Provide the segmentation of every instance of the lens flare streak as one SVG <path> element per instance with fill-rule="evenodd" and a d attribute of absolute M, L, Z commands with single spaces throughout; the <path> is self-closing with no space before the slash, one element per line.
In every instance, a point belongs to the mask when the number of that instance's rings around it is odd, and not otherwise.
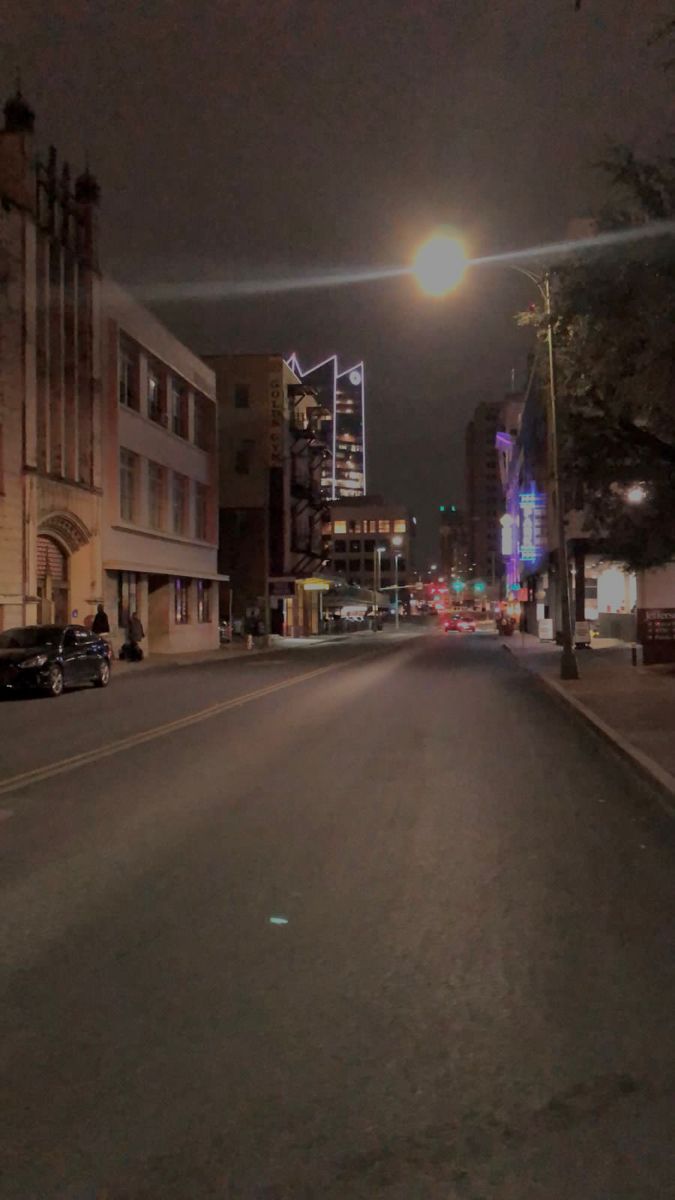
<path fill-rule="evenodd" d="M 320 273 L 252 280 L 195 281 L 184 283 L 160 283 L 131 287 L 140 299 L 161 304 L 186 302 L 190 300 L 209 301 L 254 297 L 301 291 L 349 286 L 409 276 L 415 272 L 412 266 L 391 266 L 324 271 Z M 621 230 L 606 232 L 583 238 L 566 240 L 466 260 L 465 267 L 508 266 L 530 261 L 542 263 L 542 268 L 567 257 L 590 251 L 618 247 L 643 240 L 675 236 L 675 221 L 661 221 Z"/>

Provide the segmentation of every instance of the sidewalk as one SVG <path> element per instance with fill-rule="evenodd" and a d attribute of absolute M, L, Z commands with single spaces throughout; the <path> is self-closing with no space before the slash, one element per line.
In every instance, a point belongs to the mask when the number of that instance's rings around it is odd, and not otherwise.
<path fill-rule="evenodd" d="M 580 680 L 563 682 L 560 678 L 560 648 L 550 643 L 542 643 L 532 635 L 515 634 L 512 638 L 504 640 L 503 645 L 523 667 L 537 675 L 550 690 L 562 697 L 602 736 L 610 742 L 659 788 L 665 808 L 675 817 L 675 664 L 669 667 L 632 666 L 630 644 L 606 640 L 598 647 L 577 651 Z"/>
<path fill-rule="evenodd" d="M 254 639 L 254 649 L 248 650 L 243 639 L 221 646 L 216 650 L 179 654 L 147 654 L 140 663 L 114 659 L 112 669 L 116 677 L 152 670 L 223 663 L 284 650 L 308 650 L 332 644 L 372 639 L 375 645 L 380 639 L 399 640 L 413 636 L 426 631 L 407 628 L 396 631 L 393 626 L 374 634 L 372 630 L 363 630 L 347 633 L 298 638 L 271 636 L 268 645 L 264 645 L 262 639 Z"/>

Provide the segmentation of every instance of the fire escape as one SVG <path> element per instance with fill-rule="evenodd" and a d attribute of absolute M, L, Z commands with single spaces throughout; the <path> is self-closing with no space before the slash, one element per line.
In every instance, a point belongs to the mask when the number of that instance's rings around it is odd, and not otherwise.
<path fill-rule="evenodd" d="M 288 393 L 291 406 L 289 429 L 290 434 L 291 552 L 297 556 L 293 573 L 299 576 L 310 575 L 319 567 L 322 559 L 321 523 L 328 518 L 327 504 L 321 495 L 321 466 L 330 453 L 319 433 L 320 423 L 326 416 L 326 410 L 317 404 L 308 405 L 307 400 L 316 399 L 316 391 L 305 384 L 289 385 Z M 299 519 L 306 514 L 308 519 L 304 522 Z"/>

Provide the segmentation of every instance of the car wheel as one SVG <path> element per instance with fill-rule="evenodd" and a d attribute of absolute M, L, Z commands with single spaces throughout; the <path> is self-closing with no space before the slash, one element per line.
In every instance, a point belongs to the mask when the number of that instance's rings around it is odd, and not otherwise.
<path fill-rule="evenodd" d="M 108 686 L 110 679 L 110 665 L 106 658 L 100 662 L 98 673 L 94 681 L 94 686 L 101 688 Z"/>
<path fill-rule="evenodd" d="M 48 678 L 46 686 L 47 694 L 52 697 L 57 697 L 61 695 L 63 691 L 63 673 L 61 667 L 57 664 L 52 664 L 49 669 Z"/>

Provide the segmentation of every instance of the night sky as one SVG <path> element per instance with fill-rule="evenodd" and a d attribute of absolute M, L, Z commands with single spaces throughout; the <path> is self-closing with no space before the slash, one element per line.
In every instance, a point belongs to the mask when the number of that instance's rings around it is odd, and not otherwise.
<path fill-rule="evenodd" d="M 600 184 L 593 167 L 614 140 L 647 152 L 671 150 L 673 78 L 662 71 L 663 51 L 646 46 L 655 27 L 672 12 L 672 0 L 585 0 L 578 13 L 572 0 L 113 0 L 4 0 L 0 56 L 4 93 L 12 91 L 17 72 L 37 115 L 38 146 L 53 142 L 78 170 L 86 153 L 103 189 L 102 256 L 104 269 L 122 282 L 141 283 L 250 278 L 407 262 L 419 241 L 441 221 L 463 230 L 475 255 L 563 237 L 568 220 L 592 209 Z M 159 316 L 197 352 L 248 350 L 296 351 L 306 361 L 338 351 L 344 361 L 364 357 L 367 369 L 369 488 L 412 506 L 420 522 L 420 557 L 435 553 L 437 503 L 463 499 L 463 429 L 475 403 L 502 395 L 512 367 L 522 370 L 530 335 L 515 329 L 512 314 L 529 301 L 526 282 L 504 270 L 474 272 L 449 301 L 424 299 L 407 278 L 350 288 L 161 306 Z"/>

